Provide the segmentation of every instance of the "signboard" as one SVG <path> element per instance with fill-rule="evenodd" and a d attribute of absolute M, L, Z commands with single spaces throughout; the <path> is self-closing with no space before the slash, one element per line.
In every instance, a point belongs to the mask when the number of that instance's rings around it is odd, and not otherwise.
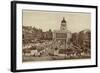
<path fill-rule="evenodd" d="M 67 38 L 67 33 L 56 33 L 56 38 Z"/>

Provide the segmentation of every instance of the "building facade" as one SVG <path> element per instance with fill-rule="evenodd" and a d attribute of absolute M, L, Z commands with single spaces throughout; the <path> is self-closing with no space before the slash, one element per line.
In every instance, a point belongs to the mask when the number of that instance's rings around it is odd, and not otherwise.
<path fill-rule="evenodd" d="M 60 30 L 54 30 L 53 33 L 53 43 L 54 41 L 53 47 L 56 49 L 67 49 L 69 44 L 69 40 L 71 39 L 71 33 L 67 28 L 67 22 L 64 17 L 63 20 L 61 22 Z"/>

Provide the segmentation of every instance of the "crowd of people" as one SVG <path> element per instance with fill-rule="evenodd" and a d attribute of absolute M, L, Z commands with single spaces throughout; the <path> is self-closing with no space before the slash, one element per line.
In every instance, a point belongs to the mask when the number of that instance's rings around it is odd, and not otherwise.
<path fill-rule="evenodd" d="M 30 43 L 23 46 L 23 56 L 29 56 L 38 57 L 49 56 L 53 56 L 51 57 L 55 56 L 62 57 L 60 56 L 65 57 L 63 56 L 70 57 L 74 57 L 72 58 L 78 57 L 76 58 L 85 57 L 90 57 L 91 51 L 90 53 L 90 48 L 86 47 L 84 46 L 86 45 L 81 45 L 81 46 L 78 44 L 72 43 L 72 42 L 67 46 L 69 47 L 65 48 L 65 45 L 63 41 L 62 44 L 59 42 L 57 40 L 55 45 L 54 45 L 53 40 L 45 40 L 44 42 Z M 53 46 L 55 46 L 56 44 L 56 47 Z"/>

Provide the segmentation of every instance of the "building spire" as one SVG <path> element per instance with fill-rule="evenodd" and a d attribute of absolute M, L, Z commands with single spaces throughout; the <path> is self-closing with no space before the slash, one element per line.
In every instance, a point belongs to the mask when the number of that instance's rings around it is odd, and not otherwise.
<path fill-rule="evenodd" d="M 64 17 L 63 18 L 62 23 L 66 23 L 66 21 Z"/>
<path fill-rule="evenodd" d="M 62 30 L 66 30 L 67 28 L 67 26 L 65 18 L 63 16 L 63 20 L 62 18 L 60 29 Z"/>

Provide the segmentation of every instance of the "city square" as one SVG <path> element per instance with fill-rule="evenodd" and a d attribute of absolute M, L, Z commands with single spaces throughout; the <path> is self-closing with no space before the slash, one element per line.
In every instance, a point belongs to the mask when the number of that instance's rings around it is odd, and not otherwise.
<path fill-rule="evenodd" d="M 90 46 L 91 40 L 91 34 L 90 30 L 86 29 L 88 30 L 83 30 L 77 33 L 72 33 L 68 30 L 67 29 L 67 25 L 68 25 L 66 20 L 63 16 L 63 19 L 61 21 L 61 25 L 59 30 L 54 30 L 53 32 L 50 28 L 48 31 L 44 32 L 43 31 L 42 29 L 38 29 L 34 27 L 28 26 L 23 26 L 23 47 L 22 52 L 23 62 L 38 61 L 58 60 L 62 60 L 79 59 L 84 59 L 91 58 L 91 44 Z"/>

